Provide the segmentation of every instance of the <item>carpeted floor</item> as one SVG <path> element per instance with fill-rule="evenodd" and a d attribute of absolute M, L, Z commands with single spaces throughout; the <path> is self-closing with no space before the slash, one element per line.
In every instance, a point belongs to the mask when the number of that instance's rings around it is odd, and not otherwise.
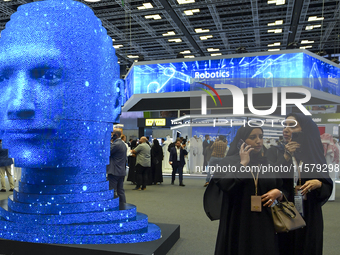
<path fill-rule="evenodd" d="M 127 202 L 137 205 L 137 211 L 147 214 L 150 222 L 180 224 L 181 228 L 181 238 L 168 254 L 171 255 L 208 255 L 213 254 L 218 226 L 218 222 L 211 222 L 206 216 L 203 210 L 202 200 L 205 188 L 203 186 L 205 179 L 203 177 L 185 177 L 184 181 L 185 187 L 178 186 L 178 180 L 176 180 L 175 185 L 170 185 L 170 177 L 164 177 L 164 184 L 148 186 L 146 190 L 142 191 L 131 190 L 135 187 L 128 182 L 125 182 L 125 186 Z M 326 203 L 323 208 L 324 216 L 324 255 L 338 255 L 340 250 L 339 234 L 340 230 L 340 184 L 337 184 L 337 197 L 335 201 Z M 0 193 L 0 199 L 6 199 L 11 192 Z"/>

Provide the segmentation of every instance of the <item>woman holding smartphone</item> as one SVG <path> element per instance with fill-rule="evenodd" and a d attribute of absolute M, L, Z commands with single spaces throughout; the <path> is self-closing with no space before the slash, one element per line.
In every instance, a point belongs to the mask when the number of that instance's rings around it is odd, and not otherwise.
<path fill-rule="evenodd" d="M 220 219 L 219 227 L 215 252 L 216 255 L 274 255 L 278 254 L 278 250 L 275 232 L 270 208 L 276 200 L 281 198 L 280 188 L 282 181 L 271 174 L 261 174 L 261 166 L 267 163 L 266 159 L 263 155 L 263 132 L 262 128 L 256 127 L 240 127 L 234 140 L 231 144 L 226 158 L 221 161 L 220 166 L 223 170 L 215 173 L 205 193 L 205 209 L 207 214 L 210 219 Z M 221 192 L 222 201 L 220 207 L 216 194 L 212 191 L 217 189 Z M 227 171 L 228 168 L 233 170 Z"/>
<path fill-rule="evenodd" d="M 296 166 L 299 171 L 283 176 L 283 191 L 286 195 L 289 201 L 294 201 L 295 205 L 300 211 L 306 223 L 306 227 L 284 234 L 279 234 L 280 255 L 292 255 L 296 254 L 301 255 L 321 255 L 323 248 L 323 226 L 322 205 L 326 203 L 332 192 L 333 185 L 332 181 L 329 177 L 326 161 L 324 154 L 319 131 L 317 126 L 311 118 L 301 113 L 292 113 L 287 116 L 286 121 L 286 126 L 283 132 L 284 139 L 289 142 L 285 146 L 285 151 L 283 156 L 286 164 L 292 164 Z M 269 162 L 272 159 L 268 158 Z"/>

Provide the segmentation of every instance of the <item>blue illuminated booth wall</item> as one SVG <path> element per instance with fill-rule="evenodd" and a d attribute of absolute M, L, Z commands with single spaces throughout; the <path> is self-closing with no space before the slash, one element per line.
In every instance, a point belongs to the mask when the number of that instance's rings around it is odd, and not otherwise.
<path fill-rule="evenodd" d="M 286 53 L 265 55 L 261 53 L 257 56 L 248 56 L 251 54 L 237 55 L 218 59 L 215 57 L 211 59 L 192 61 L 178 61 L 174 60 L 170 62 L 160 61 L 157 63 L 144 64 L 142 63 L 135 63 L 128 74 L 126 80 L 126 97 L 127 101 L 133 94 L 176 92 L 180 92 L 198 90 L 198 87 L 192 86 L 197 82 L 203 82 L 210 85 L 226 82 L 237 86 L 241 88 L 254 87 L 272 87 L 295 86 L 304 86 L 332 94 L 336 95 L 340 95 L 340 87 L 338 86 L 340 74 L 340 69 L 338 65 L 328 63 L 319 59 L 320 57 L 304 50 L 293 50 Z M 242 82 L 237 82 L 237 79 L 246 79 Z"/>

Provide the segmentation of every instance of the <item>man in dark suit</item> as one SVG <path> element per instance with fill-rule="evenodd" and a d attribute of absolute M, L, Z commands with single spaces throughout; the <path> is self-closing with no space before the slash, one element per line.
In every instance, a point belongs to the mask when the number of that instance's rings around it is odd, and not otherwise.
<path fill-rule="evenodd" d="M 179 182 L 180 182 L 179 186 L 185 186 L 183 183 L 183 168 L 185 164 L 185 160 L 184 157 L 188 154 L 187 151 L 182 148 L 181 141 L 180 139 L 177 139 L 175 145 L 175 147 L 171 148 L 169 160 L 170 166 L 171 164 L 173 169 L 172 174 L 172 180 L 171 184 L 174 184 L 176 172 L 177 170 L 179 174 Z"/>
<path fill-rule="evenodd" d="M 121 208 L 125 202 L 126 204 L 125 192 L 123 186 L 124 179 L 126 174 L 126 170 L 127 150 L 125 143 L 120 139 L 121 135 L 121 131 L 115 130 L 112 134 L 110 150 L 110 164 L 107 166 L 106 171 L 108 175 L 109 185 L 110 190 L 114 189 L 114 194 L 115 198 L 119 196 L 119 202 Z"/>

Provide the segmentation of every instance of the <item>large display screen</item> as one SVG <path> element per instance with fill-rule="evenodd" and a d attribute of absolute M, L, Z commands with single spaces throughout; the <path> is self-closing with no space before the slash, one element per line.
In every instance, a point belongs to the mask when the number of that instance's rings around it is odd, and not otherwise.
<path fill-rule="evenodd" d="M 340 74 L 340 69 L 337 67 L 306 54 L 302 52 L 293 53 L 234 58 L 229 58 L 169 63 L 139 65 L 135 65 L 126 78 L 126 97 L 127 101 L 133 94 L 174 92 L 192 91 L 200 88 L 194 85 L 200 82 L 210 85 L 225 83 L 235 85 L 241 88 L 254 87 L 304 86 L 309 87 L 336 95 L 340 95 L 340 89 L 338 85 Z"/>

